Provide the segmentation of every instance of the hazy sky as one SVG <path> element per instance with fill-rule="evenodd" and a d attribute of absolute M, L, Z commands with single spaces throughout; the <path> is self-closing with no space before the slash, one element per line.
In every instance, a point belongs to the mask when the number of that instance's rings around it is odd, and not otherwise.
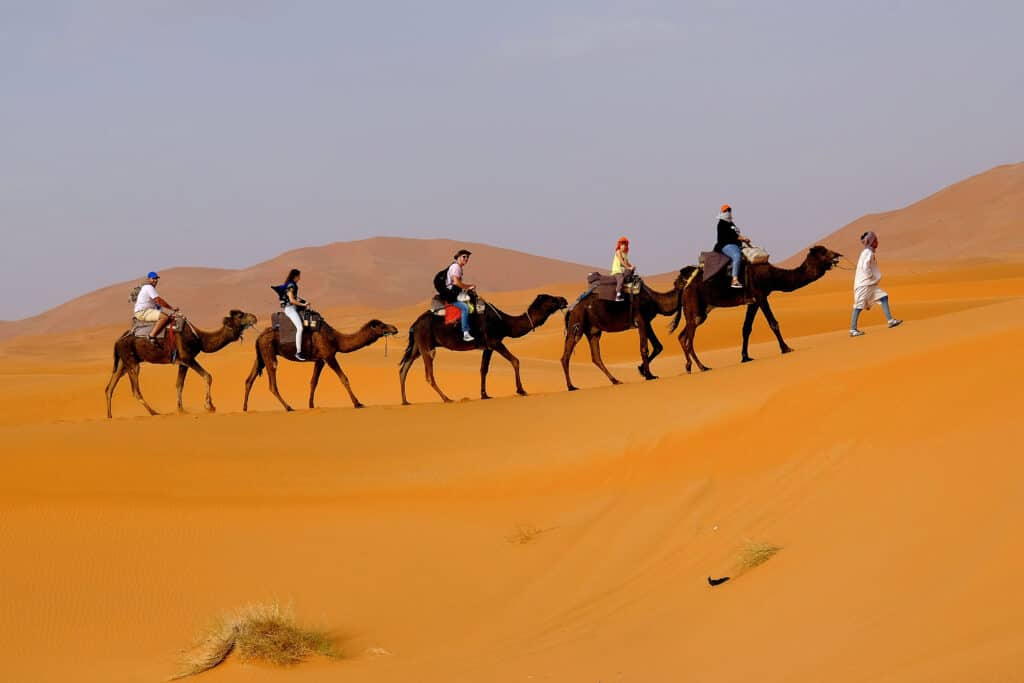
<path fill-rule="evenodd" d="M 643 272 L 661 272 L 691 262 L 714 242 L 714 219 L 721 202 L 733 203 L 737 224 L 780 258 L 864 213 L 892 209 L 993 165 L 1024 160 L 1024 2 L 876 1 L 517 2 L 103 1 L 0 0 L 0 267 L 13 289 L 0 299 L 0 319 L 27 316 L 104 284 L 175 265 L 246 266 L 296 247 L 384 234 L 474 240 L 607 267 L 618 235 L 630 236 L 634 260 Z"/>

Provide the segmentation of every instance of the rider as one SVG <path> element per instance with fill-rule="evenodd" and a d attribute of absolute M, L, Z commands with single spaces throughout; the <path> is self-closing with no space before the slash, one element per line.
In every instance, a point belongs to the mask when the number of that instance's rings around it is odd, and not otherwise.
<path fill-rule="evenodd" d="M 157 293 L 156 285 L 160 277 L 157 272 L 152 271 L 147 274 L 147 283 L 140 288 L 134 308 L 134 318 L 141 322 L 155 322 L 148 336 L 148 340 L 154 344 L 159 345 L 158 335 L 166 325 L 171 316 L 164 309 L 177 313 L 178 308 L 172 306 Z"/>
<path fill-rule="evenodd" d="M 289 272 L 285 281 L 282 285 L 274 288 L 278 293 L 281 306 L 285 314 L 289 318 L 296 328 L 295 339 L 296 348 L 295 359 L 301 361 L 307 360 L 301 355 L 302 347 L 303 324 L 298 309 L 307 307 L 307 301 L 298 297 L 298 283 L 301 278 L 301 270 L 292 268 Z"/>
<path fill-rule="evenodd" d="M 475 341 L 470 332 L 469 317 L 470 310 L 468 302 L 458 301 L 458 294 L 465 292 L 471 292 L 475 290 L 476 286 L 463 281 L 463 268 L 468 262 L 472 252 L 465 249 L 460 249 L 455 253 L 453 262 L 448 268 L 445 283 L 448 293 L 447 299 L 450 304 L 460 309 L 461 325 L 464 341 L 468 342 Z"/>
<path fill-rule="evenodd" d="M 741 244 L 749 245 L 750 240 L 740 233 L 739 228 L 732 222 L 732 211 L 730 205 L 723 204 L 718 215 L 717 232 L 717 241 L 713 250 L 726 255 L 731 259 L 732 288 L 741 289 L 742 285 L 738 279 L 742 255 Z"/>
<path fill-rule="evenodd" d="M 623 301 L 622 290 L 627 271 L 633 271 L 634 267 L 629 258 L 629 239 L 624 236 L 619 238 L 613 258 L 611 273 L 616 278 L 616 296 L 615 300 L 619 302 Z"/>

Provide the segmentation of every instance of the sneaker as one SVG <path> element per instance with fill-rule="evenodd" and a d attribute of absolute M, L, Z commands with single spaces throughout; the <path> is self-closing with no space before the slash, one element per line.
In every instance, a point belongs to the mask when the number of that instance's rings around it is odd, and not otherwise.
<path fill-rule="evenodd" d="M 893 328 L 898 326 L 902 324 L 903 321 L 899 319 L 890 319 L 887 324 L 889 328 Z"/>
<path fill-rule="evenodd" d="M 307 359 L 297 352 L 294 357 L 298 361 L 306 361 Z"/>
<path fill-rule="evenodd" d="M 624 300 L 623 296 L 620 294 L 616 294 L 615 302 L 623 302 Z"/>
<path fill-rule="evenodd" d="M 862 336 L 866 333 L 858 329 L 851 329 L 850 332 L 850 337 L 857 337 Z"/>
<path fill-rule="evenodd" d="M 467 331 L 468 332 L 463 332 L 463 340 L 466 342 L 470 342 L 475 341 L 475 338 Z"/>
<path fill-rule="evenodd" d="M 735 280 L 730 284 L 731 288 L 738 289 L 742 289 L 743 285 L 739 282 Z"/>

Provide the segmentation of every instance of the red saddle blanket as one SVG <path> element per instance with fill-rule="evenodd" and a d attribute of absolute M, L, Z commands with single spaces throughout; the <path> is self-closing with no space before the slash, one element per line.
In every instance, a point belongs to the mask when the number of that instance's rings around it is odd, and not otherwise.
<path fill-rule="evenodd" d="M 445 307 L 445 317 L 444 315 L 445 324 L 449 324 L 460 321 L 461 316 L 461 311 L 457 306 L 450 304 L 446 304 Z"/>

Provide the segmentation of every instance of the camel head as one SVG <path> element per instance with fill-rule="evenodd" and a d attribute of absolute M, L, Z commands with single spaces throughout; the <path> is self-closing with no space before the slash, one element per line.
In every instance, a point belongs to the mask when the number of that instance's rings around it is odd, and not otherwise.
<path fill-rule="evenodd" d="M 242 334 L 249 328 L 257 325 L 257 316 L 237 309 L 232 309 L 227 317 L 223 318 L 223 325 L 229 328 L 238 330 L 240 342 L 242 339 Z"/>
<path fill-rule="evenodd" d="M 815 245 L 809 249 L 806 262 L 820 264 L 826 271 L 836 266 L 843 255 L 833 251 L 821 245 Z"/>
<path fill-rule="evenodd" d="M 564 297 L 548 295 L 549 294 L 539 294 L 530 306 L 528 310 L 533 310 L 538 312 L 545 317 L 549 316 L 558 310 L 562 310 L 568 308 L 568 302 Z"/>
<path fill-rule="evenodd" d="M 394 326 L 375 319 L 368 321 L 364 327 L 366 329 L 376 338 L 384 337 L 398 334 L 398 329 Z"/>

